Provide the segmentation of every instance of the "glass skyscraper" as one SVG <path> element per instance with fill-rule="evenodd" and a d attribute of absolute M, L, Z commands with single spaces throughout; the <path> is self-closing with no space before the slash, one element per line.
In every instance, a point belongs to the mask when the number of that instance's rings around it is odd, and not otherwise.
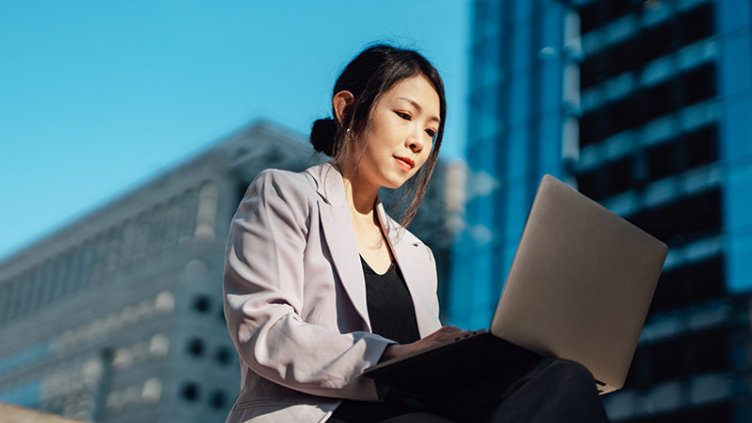
<path fill-rule="evenodd" d="M 554 1 L 479 1 L 474 4 L 467 148 L 468 178 L 467 202 L 465 206 L 465 224 L 454 250 L 452 275 L 443 307 L 450 322 L 469 327 L 481 327 L 489 323 L 504 277 L 512 259 L 527 216 L 527 212 L 542 173 L 550 173 L 567 180 L 564 140 L 575 143 L 576 126 L 569 121 L 567 111 L 576 105 L 579 94 L 572 65 L 567 60 L 569 53 L 565 49 L 568 31 L 572 49 L 576 51 L 576 17 L 564 4 Z M 561 134 L 568 129 L 571 134 Z"/>
<path fill-rule="evenodd" d="M 625 388 L 603 398 L 613 421 L 667 422 L 672 421 L 749 421 L 750 317 L 749 293 L 752 285 L 752 12 L 749 0 L 523 0 L 517 1 L 480 1 L 474 2 L 467 159 L 470 172 L 464 228 L 453 252 L 454 262 L 444 306 L 448 322 L 469 328 L 487 325 L 512 259 L 541 174 L 550 172 L 669 244 L 670 251 Z"/>

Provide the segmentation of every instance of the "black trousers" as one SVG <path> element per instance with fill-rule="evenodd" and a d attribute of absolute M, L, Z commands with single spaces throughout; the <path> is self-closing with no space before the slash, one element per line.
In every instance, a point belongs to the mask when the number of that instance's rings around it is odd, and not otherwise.
<path fill-rule="evenodd" d="M 498 374 L 493 374 L 469 386 L 464 386 L 442 398 L 418 399 L 397 391 L 391 391 L 384 402 L 376 403 L 345 400 L 328 421 L 332 423 L 370 422 L 394 423 L 409 422 L 464 422 L 535 423 L 554 422 L 571 423 L 608 422 L 607 416 L 596 390 L 593 377 L 585 367 L 573 361 L 551 358 L 543 358 L 525 366 L 520 366 Z"/>

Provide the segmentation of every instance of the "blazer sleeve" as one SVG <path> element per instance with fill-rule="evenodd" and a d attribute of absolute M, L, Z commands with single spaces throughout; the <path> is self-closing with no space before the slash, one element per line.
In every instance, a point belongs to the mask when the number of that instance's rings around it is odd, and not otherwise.
<path fill-rule="evenodd" d="M 304 189 L 309 187 L 308 181 L 293 173 L 272 170 L 263 172 L 253 181 L 232 220 L 226 252 L 223 282 L 226 319 L 229 331 L 242 362 L 260 376 L 291 389 L 319 396 L 376 401 L 379 397 L 376 386 L 372 379 L 360 376 L 363 370 L 377 363 L 386 347 L 394 342 L 365 331 L 342 334 L 330 329 L 307 323 L 299 315 L 303 307 L 304 259 L 312 198 Z"/>

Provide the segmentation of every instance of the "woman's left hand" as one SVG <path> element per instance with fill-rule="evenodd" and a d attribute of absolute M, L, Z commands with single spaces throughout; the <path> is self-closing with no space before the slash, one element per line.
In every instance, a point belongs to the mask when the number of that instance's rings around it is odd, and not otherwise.
<path fill-rule="evenodd" d="M 408 344 L 394 344 L 387 347 L 381 357 L 380 361 L 391 360 L 389 359 L 400 357 L 439 345 L 451 342 L 472 332 L 464 330 L 454 326 L 445 326 L 419 340 Z"/>

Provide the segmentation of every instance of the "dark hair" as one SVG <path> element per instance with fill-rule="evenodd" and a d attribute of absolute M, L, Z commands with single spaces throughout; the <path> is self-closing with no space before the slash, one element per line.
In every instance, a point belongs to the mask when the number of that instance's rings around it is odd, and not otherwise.
<path fill-rule="evenodd" d="M 332 95 L 344 90 L 351 92 L 356 100 L 345 111 L 342 125 L 334 118 L 316 120 L 313 124 L 310 139 L 315 149 L 332 157 L 336 160 L 342 158 L 347 131 L 354 138 L 360 135 L 367 125 L 373 107 L 385 92 L 404 79 L 420 75 L 426 77 L 438 94 L 440 102 L 440 120 L 438 129 L 435 135 L 432 150 L 426 162 L 417 174 L 407 183 L 402 195 L 403 200 L 410 198 L 410 204 L 404 211 L 400 220 L 403 226 L 407 226 L 413 219 L 424 196 L 436 163 L 443 136 L 446 113 L 446 103 L 443 82 L 438 72 L 430 62 L 417 51 L 399 48 L 383 44 L 378 44 L 367 48 L 358 54 L 345 68 L 339 76 L 335 84 Z"/>

